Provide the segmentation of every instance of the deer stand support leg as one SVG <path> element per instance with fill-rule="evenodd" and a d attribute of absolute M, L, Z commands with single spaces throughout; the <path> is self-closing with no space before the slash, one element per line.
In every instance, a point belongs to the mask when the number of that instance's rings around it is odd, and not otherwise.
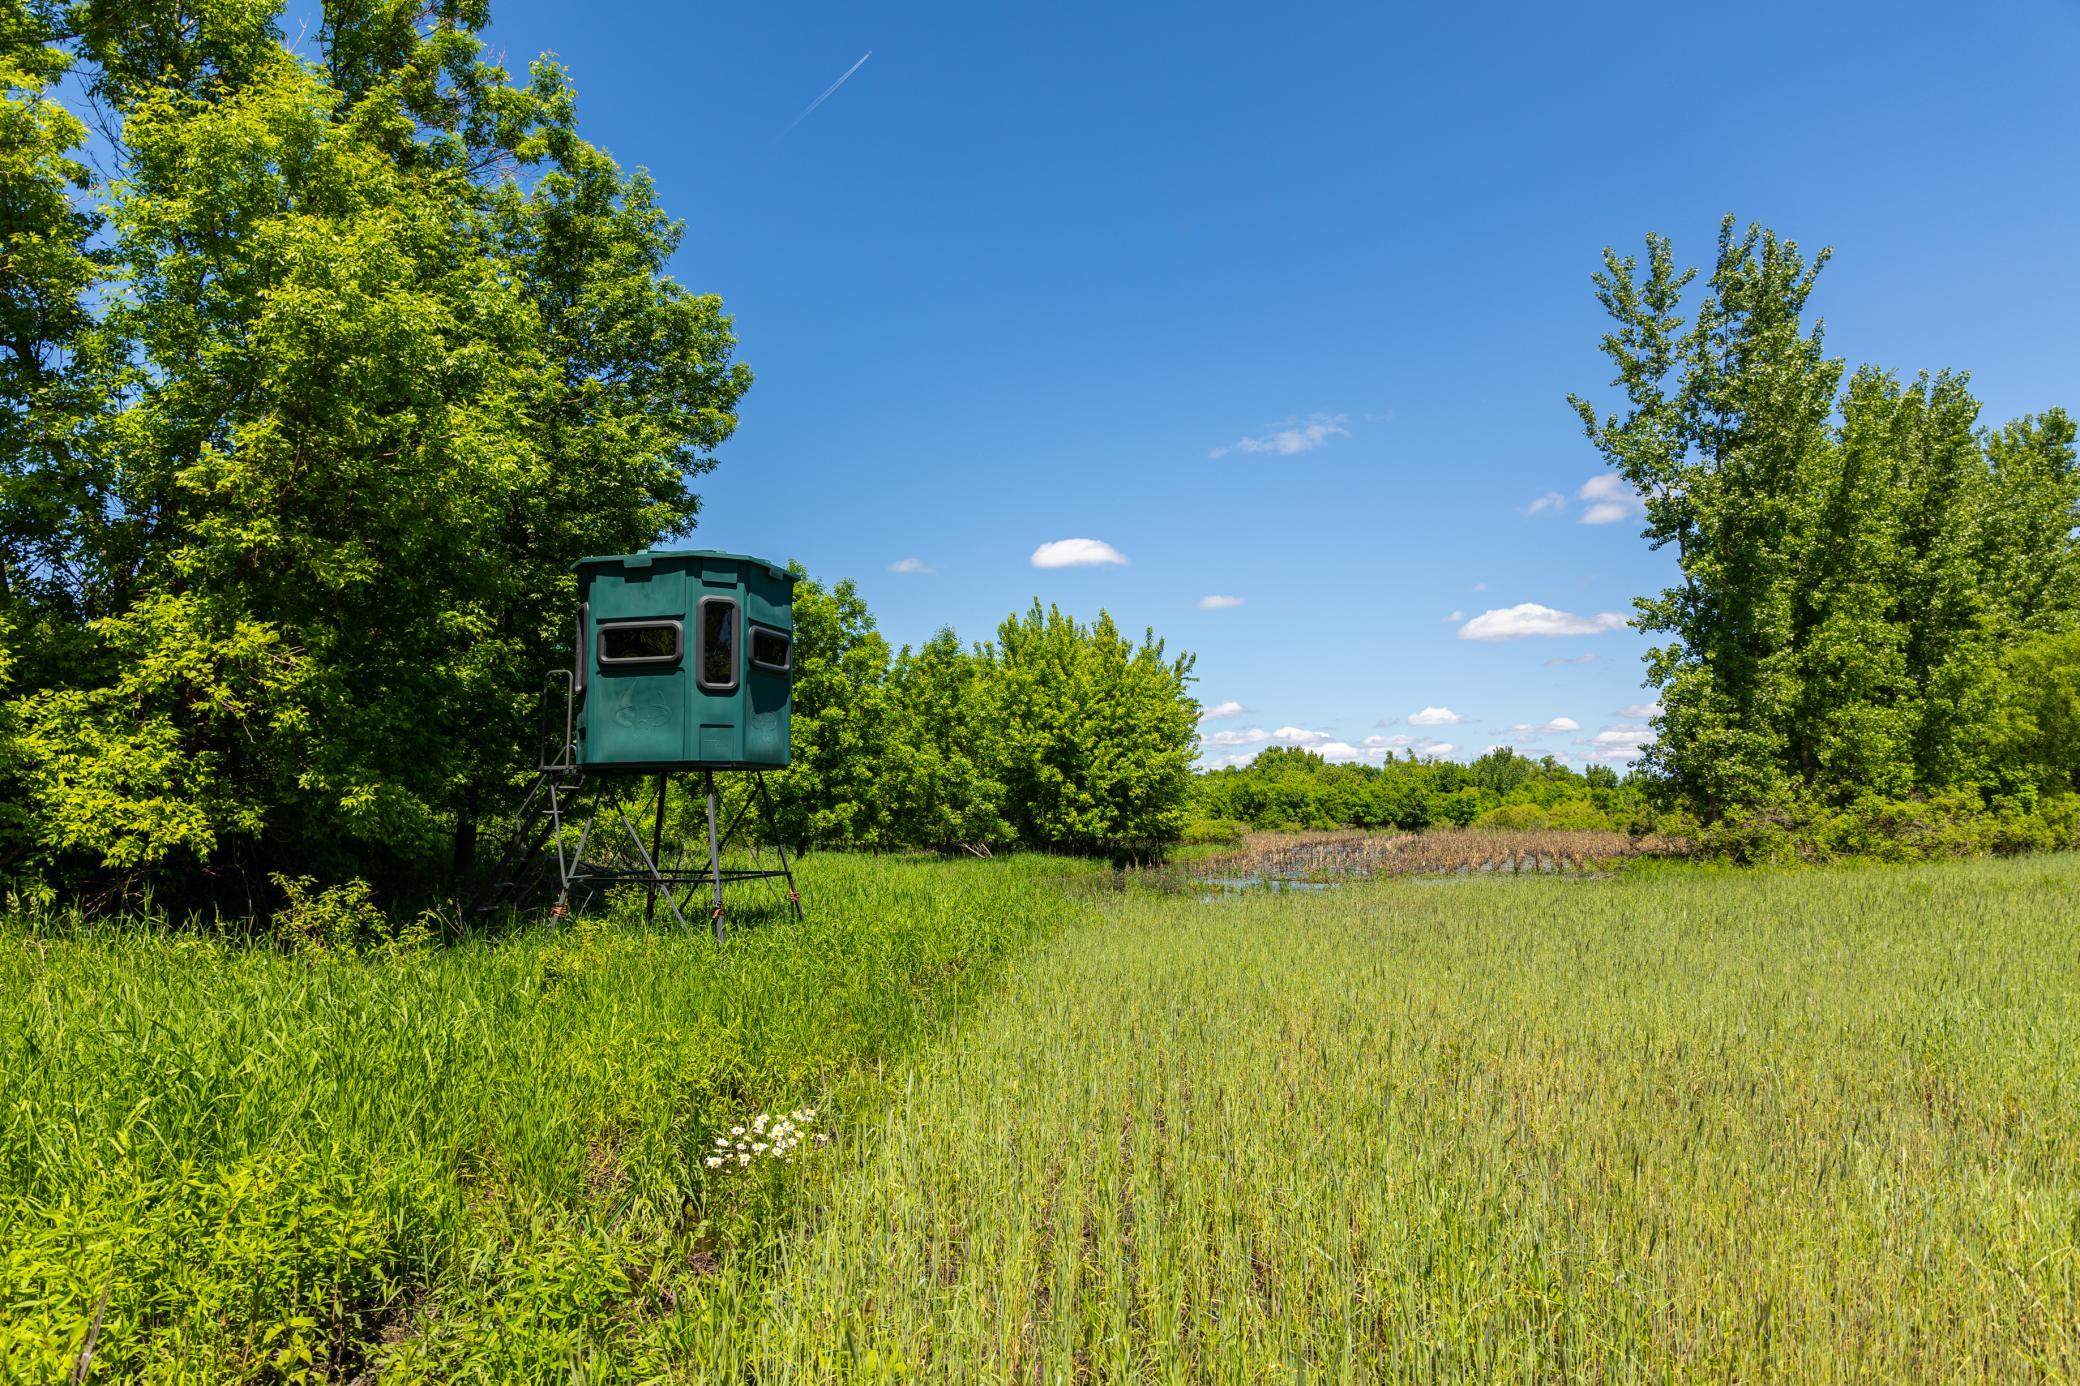
<path fill-rule="evenodd" d="M 647 925 L 654 922 L 658 889 L 655 877 L 658 865 L 662 860 L 661 852 L 666 804 L 667 775 L 661 771 L 657 777 L 656 787 L 657 799 L 650 852 L 653 879 L 647 896 L 645 917 Z"/>
<path fill-rule="evenodd" d="M 797 921 L 802 921 L 803 914 L 799 895 L 777 821 L 777 815 L 762 772 L 754 772 L 754 777 L 763 807 L 767 830 L 779 860 L 781 871 L 787 882 L 787 897 Z"/>
<path fill-rule="evenodd" d="M 712 770 L 703 770 L 713 901 L 712 920 L 716 942 L 721 945 L 726 939 L 726 929 L 717 821 L 718 815 L 717 791 Z"/>

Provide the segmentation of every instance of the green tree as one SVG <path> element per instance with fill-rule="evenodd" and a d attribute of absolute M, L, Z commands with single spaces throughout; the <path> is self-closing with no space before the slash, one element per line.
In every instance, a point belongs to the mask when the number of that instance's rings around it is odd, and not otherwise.
<path fill-rule="evenodd" d="M 35 683 L 69 663 L 68 634 L 81 618 L 85 577 L 75 562 L 79 532 L 94 523 L 93 499 L 69 438 L 87 401 L 71 367 L 89 322 L 85 299 L 100 271 L 86 246 L 101 224 L 92 210 L 81 205 L 92 184 L 78 153 L 86 128 L 51 92 L 70 62 L 45 19 L 15 0 L 0 0 L 0 622 L 8 626 L 16 677 Z"/>
<path fill-rule="evenodd" d="M 772 778 L 775 807 L 784 841 L 804 848 L 816 846 L 881 848 L 895 846 L 887 770 L 895 722 L 890 712 L 890 651 L 855 584 L 847 578 L 826 589 L 797 564 L 793 606 L 795 663 L 791 713 L 791 764 Z"/>
<path fill-rule="evenodd" d="M 1649 541 L 1676 547 L 1681 584 L 1637 603 L 1640 628 L 1673 637 L 1648 655 L 1648 675 L 1664 705 L 1646 767 L 1707 819 L 1810 801 L 1839 808 L 1872 797 L 1995 789 L 2003 777 L 1986 731 L 2001 694 L 2001 643 L 2069 623 L 2080 578 L 2073 535 L 2080 508 L 2069 421 L 2057 410 L 1986 435 L 1964 374 L 1922 374 L 1910 384 L 1868 365 L 1842 383 L 1843 363 L 1824 354 L 1821 329 L 1803 317 L 1826 252 L 1808 261 L 1795 244 L 1755 226 L 1737 236 L 1730 217 L 1722 226 L 1716 266 L 1687 324 L 1681 306 L 1695 273 L 1677 269 L 1668 241 L 1649 236 L 1647 268 L 1607 250 L 1596 290 L 1615 327 L 1603 340 L 1628 408 L 1605 416 L 1578 396 L 1572 401 L 1593 444 L 1644 499 Z"/>
<path fill-rule="evenodd" d="M 1992 710 L 1996 652 L 1980 564 L 1981 534 L 1990 483 L 1977 432 L 1978 402 L 1969 395 L 1966 377 L 1945 372 L 1906 388 L 1888 387 L 1896 520 L 1889 538 L 1890 561 L 1883 566 L 1889 618 L 1901 634 L 1906 686 L 1900 698 L 1909 735 L 1911 785 L 1918 788 L 1980 787 L 1984 782 L 1985 727 Z"/>
<path fill-rule="evenodd" d="M 519 767 L 539 671 L 562 661 L 575 557 L 648 546 L 695 521 L 691 478 L 710 465 L 748 381 L 717 301 L 688 293 L 664 272 L 679 237 L 641 176 L 627 176 L 577 135 L 574 97 L 560 69 L 539 63 L 524 87 L 481 58 L 482 4 L 328 6 L 315 64 L 283 51 L 272 4 L 87 4 L 56 34 L 120 122 L 121 177 L 102 202 L 109 281 L 39 329 L 47 377 L 87 403 L 31 442 L 8 437 L 7 555 L 48 580 L 18 599 L 21 639 L 71 619 L 64 659 L 17 659 L 13 706 L 36 849 L 67 870 L 150 870 L 162 886 L 232 867 L 249 885 L 286 860 L 300 873 L 418 875 L 444 840 L 466 868 L 477 814 L 504 798 Z"/>
<path fill-rule="evenodd" d="M 2080 630 L 2068 630 L 2027 640 L 2011 650 L 2003 662 L 2000 707 L 1991 735 L 2002 767 L 2011 782 L 2047 794 L 2080 794 Z"/>
<path fill-rule="evenodd" d="M 1536 765 L 1517 753 L 1511 746 L 1494 747 L 1471 763 L 1470 768 L 1474 782 L 1480 789 L 1499 795 L 1506 795 L 1531 781 L 1536 773 Z"/>
<path fill-rule="evenodd" d="M 1677 269 L 1669 241 L 1650 235 L 1645 278 L 1634 259 L 1608 251 L 1596 282 L 1599 299 L 1616 325 L 1603 341 L 1629 405 L 1627 414 L 1602 416 L 1581 397 L 1570 397 L 1588 435 L 1611 466 L 1642 496 L 1652 546 L 1676 545 L 1683 583 L 1637 604 L 1641 629 L 1675 637 L 1649 654 L 1649 682 L 1661 690 L 1660 737 L 1644 759 L 1690 797 L 1716 803 L 1758 801 L 1782 792 L 1794 750 L 1788 743 L 1797 691 L 1793 572 L 1798 561 L 1810 478 L 1828 448 L 1827 427 L 1843 366 L 1824 352 L 1820 327 L 1805 330 L 1801 315 L 1828 252 L 1808 261 L 1796 244 L 1753 226 L 1738 235 L 1731 216 L 1722 224 L 1716 264 L 1694 319 L 1685 327 L 1680 300 L 1696 272 Z"/>
<path fill-rule="evenodd" d="M 1979 559 L 1990 604 L 2004 630 L 2066 631 L 2080 624 L 2080 455 L 2076 455 L 2074 420 L 2061 409 L 2009 423 L 1985 439 L 1991 482 Z"/>
<path fill-rule="evenodd" d="M 1166 659 L 1162 642 L 1149 631 L 1138 646 L 1120 634 L 1108 613 L 1086 625 L 1036 601 L 1023 616 L 1006 619 L 988 653 L 992 714 L 1001 719 L 1008 814 L 1021 842 L 1077 851 L 1132 849 L 1173 841 L 1183 829 L 1196 744 L 1197 703 L 1188 695 L 1193 659 L 1188 654 Z"/>
<path fill-rule="evenodd" d="M 991 708 L 987 663 L 962 646 L 952 629 L 942 629 L 915 651 L 905 647 L 894 660 L 888 687 L 894 733 L 890 738 L 887 793 L 892 801 L 893 834 L 903 842 L 946 850 L 959 846 L 988 848 L 1010 842 L 1013 830 L 1005 817 L 1005 789 L 998 772 L 1005 753 L 1003 732 Z"/>

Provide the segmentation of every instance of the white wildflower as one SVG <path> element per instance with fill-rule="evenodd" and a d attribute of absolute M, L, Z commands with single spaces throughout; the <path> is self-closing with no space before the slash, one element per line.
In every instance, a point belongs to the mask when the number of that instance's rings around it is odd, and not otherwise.
<path fill-rule="evenodd" d="M 728 1135 L 715 1137 L 715 1152 L 706 1157 L 707 1168 L 726 1167 L 733 1155 L 738 1168 L 751 1166 L 761 1157 L 792 1164 L 798 1148 L 806 1138 L 818 1149 L 829 1141 L 828 1134 L 813 1129 L 817 1109 L 805 1105 L 782 1115 L 761 1111 L 748 1119 L 750 1124 L 731 1127 Z"/>

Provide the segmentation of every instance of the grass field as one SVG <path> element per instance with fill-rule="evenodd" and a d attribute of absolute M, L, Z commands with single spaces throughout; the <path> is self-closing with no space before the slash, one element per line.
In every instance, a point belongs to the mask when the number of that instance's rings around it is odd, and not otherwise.
<path fill-rule="evenodd" d="M 765 1313 L 753 1331 L 683 1351 L 754 1379 L 1213 1380 L 1770 1378 L 1794 1381 L 2069 1376 L 2080 1368 L 2080 966 L 2074 952 L 2080 859 L 1825 874 L 1688 874 L 1589 882 L 1530 879 L 1387 884 L 1219 901 L 1129 898 L 1028 958 L 995 1000 L 930 1051 L 880 1125 L 857 1134 L 778 1264 L 738 1270 Z"/>
<path fill-rule="evenodd" d="M 179 935 L 13 928 L 0 942 L 0 1379 L 65 1381 L 106 1293 L 93 1380 L 1360 1380 L 1380 1378 L 2012 1378 L 2080 1373 L 2079 857 L 1789 874 L 1641 870 L 1606 880 L 1533 875 L 1365 883 L 1303 894 L 1100 891 L 1101 872 L 1032 859 L 951 864 L 821 857 L 808 863 L 809 924 L 741 929 L 723 960 L 704 942 L 628 927 L 530 933 L 373 961 L 302 960 Z M 713 1142 L 753 1112 L 807 1105 L 835 1139 L 788 1168 L 708 1168 Z"/>
<path fill-rule="evenodd" d="M 942 864 L 816 855 L 803 865 L 807 923 L 739 924 L 723 954 L 706 937 L 590 923 L 364 960 L 295 956 L 164 929 L 7 926 L 0 949 L 0 1381 L 66 1381 L 98 1317 L 93 1380 L 351 1379 L 380 1365 L 382 1380 L 503 1380 L 656 1375 L 653 1330 L 719 1254 L 757 1246 L 792 1187 L 778 1170 L 723 1182 L 702 1165 L 713 1135 L 765 1108 L 822 1107 L 825 1126 L 879 1089 L 879 1069 L 943 1022 L 1015 953 L 1063 918 L 1054 877 L 1081 869 L 1044 859 Z"/>

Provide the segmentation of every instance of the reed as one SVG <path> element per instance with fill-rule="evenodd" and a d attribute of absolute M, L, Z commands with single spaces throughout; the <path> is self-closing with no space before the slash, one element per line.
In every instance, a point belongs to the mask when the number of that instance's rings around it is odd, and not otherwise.
<path fill-rule="evenodd" d="M 1237 850 L 1197 858 L 1190 864 L 1194 875 L 1207 878 L 1320 881 L 1397 875 L 1604 871 L 1633 857 L 1672 852 L 1681 845 L 1655 837 L 1635 838 L 1616 831 L 1437 829 L 1418 833 L 1321 832 L 1249 834 Z"/>
<path fill-rule="evenodd" d="M 186 932 L 10 924 L 0 941 L 0 1379 L 67 1381 L 92 1340 L 95 1379 L 485 1381 L 1692 1379 L 1860 1380 L 2061 1377 L 2080 1373 L 2080 971 L 2070 942 L 2080 856 L 1841 871 L 1402 874 L 1304 894 L 1065 890 L 1104 871 L 1040 857 L 959 863 L 819 856 L 804 865 L 809 921 L 742 927 L 728 949 L 622 921 L 351 958 L 287 955 Z M 1441 842 L 1387 860 L 1451 862 Z"/>
<path fill-rule="evenodd" d="M 703 1164 L 717 1136 L 757 1115 L 813 1107 L 837 1123 L 879 1091 L 878 1073 L 985 987 L 1003 962 L 1062 918 L 1054 877 L 1077 866 L 1041 858 L 969 863 L 816 854 L 801 867 L 806 921 L 746 909 L 726 948 L 642 924 L 639 895 L 612 919 L 351 959 L 322 951 L 291 955 L 186 928 L 13 921 L 0 934 L 0 1381 L 69 1380 L 104 1296 L 93 1380 L 350 1379 L 381 1366 L 383 1380 L 568 1379 L 574 1369 L 611 1374 L 637 1360 L 630 1327 L 661 1320 L 716 1259 L 760 1244 L 795 1185 L 784 1173 L 725 1179 Z"/>
<path fill-rule="evenodd" d="M 731 1379 L 1215 1381 L 1770 1379 L 1808 1381 L 2067 1377 L 2080 1369 L 2080 1009 L 2071 928 L 2080 857 L 1884 870 L 1743 875 L 1693 872 L 1564 883 L 1548 878 L 1376 883 L 1315 894 L 1115 898 L 1097 926 L 1068 932 L 1015 968 L 999 998 L 929 1050 L 882 1121 L 847 1135 L 843 1161 L 772 1263 L 729 1267 L 717 1292 L 761 1306 L 752 1323 L 686 1319 L 676 1359 Z"/>

